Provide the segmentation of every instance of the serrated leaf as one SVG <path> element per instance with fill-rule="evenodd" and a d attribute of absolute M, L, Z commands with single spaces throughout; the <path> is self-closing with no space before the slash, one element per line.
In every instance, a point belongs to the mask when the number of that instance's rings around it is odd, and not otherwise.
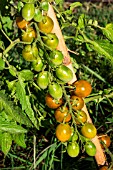
<path fill-rule="evenodd" d="M 25 134 L 23 133 L 19 134 L 17 134 L 13 135 L 13 139 L 17 145 L 22 146 L 20 147 L 26 148 L 25 139 Z"/>
<path fill-rule="evenodd" d="M 26 70 L 28 69 L 24 70 L 26 69 L 23 70 L 18 73 L 24 80 L 28 81 L 33 80 L 33 72 L 30 70 Z"/>
<path fill-rule="evenodd" d="M 21 78 L 20 76 L 19 79 L 19 80 L 16 85 L 16 93 L 17 97 L 19 100 L 22 106 L 22 110 L 25 110 L 26 113 L 29 118 L 36 128 L 38 128 L 37 124 L 37 120 L 34 115 L 34 111 L 32 110 L 30 101 L 29 100 L 29 96 L 26 95 L 25 86 L 25 84 Z"/>
<path fill-rule="evenodd" d="M 101 30 L 102 28 L 103 33 L 107 38 L 113 42 L 113 23 L 109 23 L 109 25 L 108 23 L 104 29 L 102 26 Z"/>
<path fill-rule="evenodd" d="M 0 119 L 0 130 L 6 132 L 8 132 L 12 134 L 23 133 L 27 133 L 27 130 L 20 126 L 14 123 L 10 122 L 2 121 Z"/>
<path fill-rule="evenodd" d="M 94 50 L 103 55 L 107 58 L 106 59 L 110 60 L 112 65 L 113 65 L 113 44 L 110 44 L 108 41 L 104 40 L 106 41 L 102 40 L 98 40 L 100 41 L 96 41 L 92 42 Z"/>
<path fill-rule="evenodd" d="M 12 143 L 12 138 L 10 134 L 6 132 L 2 134 L 1 145 L 1 149 L 4 154 L 5 154 L 6 156 L 9 151 L 11 147 Z"/>
<path fill-rule="evenodd" d="M 71 3 L 70 8 L 70 10 L 74 10 L 73 9 L 79 6 L 81 6 L 83 5 L 79 2 L 73 2 L 75 3 Z"/>
<path fill-rule="evenodd" d="M 9 114 L 9 117 L 12 117 L 12 120 L 16 121 L 21 124 L 26 124 L 24 125 L 30 126 L 32 125 L 31 122 L 25 114 L 23 111 L 22 113 L 22 111 L 18 106 L 14 106 L 12 102 L 11 102 L 6 94 L 2 91 L 0 91 L 0 108 L 2 112 L 3 108 L 5 112 L 8 116 Z"/>
<path fill-rule="evenodd" d="M 85 15 L 83 14 L 81 14 L 78 20 L 78 25 L 80 29 L 83 28 L 84 28 L 84 23 Z"/>

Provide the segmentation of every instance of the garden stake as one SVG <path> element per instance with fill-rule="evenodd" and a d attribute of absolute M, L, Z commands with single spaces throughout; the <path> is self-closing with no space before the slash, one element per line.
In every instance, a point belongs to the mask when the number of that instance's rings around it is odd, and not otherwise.
<path fill-rule="evenodd" d="M 57 49 L 61 51 L 62 51 L 63 55 L 64 55 L 64 59 L 63 63 L 72 70 L 73 74 L 73 79 L 68 83 L 71 84 L 77 80 L 77 78 L 74 72 L 70 58 L 67 47 L 66 46 L 61 30 L 59 24 L 57 20 L 56 15 L 53 9 L 52 5 L 49 5 L 48 16 L 50 16 L 52 19 L 54 23 L 54 27 L 52 31 L 53 34 L 54 32 L 57 36 L 59 40 L 59 43 Z M 99 167 L 99 165 L 104 165 L 106 161 L 105 155 L 101 147 L 99 140 L 97 136 L 95 136 L 92 140 L 92 141 L 95 145 L 97 150 L 95 157 L 96 161 Z M 92 123 L 92 121 L 87 110 L 86 105 L 84 105 L 83 110 L 87 113 L 88 121 L 88 122 Z"/>

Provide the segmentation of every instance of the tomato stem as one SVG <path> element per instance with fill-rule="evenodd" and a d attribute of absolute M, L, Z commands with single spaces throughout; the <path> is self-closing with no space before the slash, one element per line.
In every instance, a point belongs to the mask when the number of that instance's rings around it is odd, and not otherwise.
<path fill-rule="evenodd" d="M 9 41 L 11 44 L 12 42 L 12 41 L 7 35 L 2 28 L 1 30 L 4 35 Z"/>

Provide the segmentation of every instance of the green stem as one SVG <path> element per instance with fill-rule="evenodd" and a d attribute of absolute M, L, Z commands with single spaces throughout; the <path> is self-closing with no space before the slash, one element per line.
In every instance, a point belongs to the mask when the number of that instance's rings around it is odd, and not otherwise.
<path fill-rule="evenodd" d="M 4 50 L 3 55 L 6 55 L 16 44 L 20 42 L 20 39 L 19 38 L 15 40 L 16 41 L 11 42 L 9 46 Z"/>
<path fill-rule="evenodd" d="M 113 98 L 113 92 L 111 92 L 111 93 L 103 96 L 102 94 L 98 94 L 91 97 L 88 97 L 84 99 L 85 103 L 87 103 L 91 101 L 93 101 L 97 99 L 101 99 L 101 101 L 107 98 Z"/>
<path fill-rule="evenodd" d="M 9 41 L 11 44 L 12 42 L 12 41 L 7 35 L 2 28 L 1 30 L 4 35 Z"/>

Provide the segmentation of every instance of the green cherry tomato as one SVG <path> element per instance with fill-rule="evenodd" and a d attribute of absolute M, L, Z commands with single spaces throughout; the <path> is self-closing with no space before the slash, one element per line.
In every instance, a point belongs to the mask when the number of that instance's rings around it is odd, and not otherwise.
<path fill-rule="evenodd" d="M 60 85 L 56 83 L 53 83 L 49 85 L 48 91 L 51 96 L 55 99 L 59 99 L 62 98 L 62 89 Z"/>
<path fill-rule="evenodd" d="M 57 49 L 55 48 L 57 47 L 59 42 L 58 38 L 55 33 L 48 33 L 47 35 L 43 37 L 43 42 L 49 47 L 53 49 Z"/>
<path fill-rule="evenodd" d="M 22 41 L 27 42 L 32 42 L 35 37 L 36 39 L 36 33 L 34 29 L 30 27 L 28 27 L 25 32 L 24 30 L 22 33 Z"/>
<path fill-rule="evenodd" d="M 71 70 L 66 66 L 64 65 L 60 65 L 56 70 L 56 76 L 61 80 L 66 83 L 72 80 L 73 76 L 73 74 Z"/>
<path fill-rule="evenodd" d="M 67 152 L 70 157 L 77 157 L 80 151 L 79 146 L 77 142 L 71 142 L 73 143 L 69 143 L 67 146 Z"/>
<path fill-rule="evenodd" d="M 47 1 L 43 1 L 42 0 L 41 5 L 42 10 L 47 11 L 48 11 L 49 7 L 49 3 Z"/>
<path fill-rule="evenodd" d="M 52 31 L 54 24 L 53 20 L 48 16 L 43 16 L 43 18 L 41 22 L 38 22 L 38 26 L 40 30 L 41 31 L 45 33 L 50 33 Z"/>
<path fill-rule="evenodd" d="M 82 126 L 81 131 L 82 135 L 86 137 L 86 138 L 90 138 L 90 139 L 95 137 L 97 133 L 97 131 L 95 127 L 92 123 L 86 123 Z"/>
<path fill-rule="evenodd" d="M 36 46 L 26 45 L 24 49 L 22 50 L 22 54 L 23 58 L 27 61 L 31 61 L 36 60 L 36 59 L 38 56 L 38 50 Z"/>
<path fill-rule="evenodd" d="M 41 9 L 35 8 L 35 14 L 33 19 L 35 20 L 33 21 L 40 22 L 41 22 L 43 17 L 42 14 L 43 13 L 39 10 Z"/>
<path fill-rule="evenodd" d="M 92 141 L 88 141 L 85 145 L 85 152 L 90 156 L 95 156 L 96 152 L 96 147 Z"/>
<path fill-rule="evenodd" d="M 35 71 L 40 72 L 41 71 L 43 67 L 43 63 L 41 58 L 39 56 L 37 59 L 32 62 L 32 66 Z"/>
<path fill-rule="evenodd" d="M 46 71 L 44 71 L 40 73 L 39 74 L 37 78 L 37 82 L 38 86 L 42 89 L 46 89 L 49 83 L 48 72 Z"/>
<path fill-rule="evenodd" d="M 51 66 L 57 66 L 61 64 L 62 64 L 64 56 L 63 58 L 63 56 L 62 52 L 58 50 L 55 50 L 51 52 L 49 58 L 49 62 Z"/>
<path fill-rule="evenodd" d="M 33 3 L 26 3 L 22 9 L 22 17 L 27 21 L 28 21 L 32 20 L 35 14 L 35 7 Z"/>

